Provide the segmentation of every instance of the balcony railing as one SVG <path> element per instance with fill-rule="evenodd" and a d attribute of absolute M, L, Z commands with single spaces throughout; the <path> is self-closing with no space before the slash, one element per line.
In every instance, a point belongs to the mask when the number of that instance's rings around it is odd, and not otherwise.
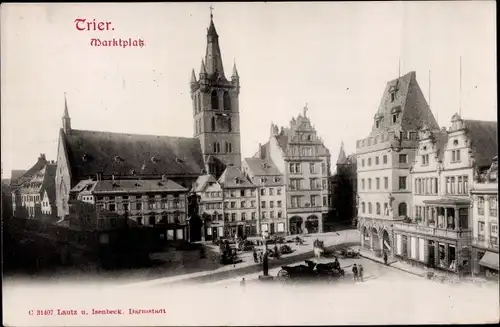
<path fill-rule="evenodd" d="M 470 230 L 463 230 L 444 229 L 428 226 L 421 225 L 410 223 L 398 222 L 393 223 L 393 229 L 407 232 L 420 233 L 441 237 L 456 238 L 469 237 L 472 235 Z"/>

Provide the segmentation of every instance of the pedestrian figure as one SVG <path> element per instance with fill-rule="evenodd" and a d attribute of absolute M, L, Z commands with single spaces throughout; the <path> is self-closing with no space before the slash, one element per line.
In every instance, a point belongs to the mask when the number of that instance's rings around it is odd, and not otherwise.
<path fill-rule="evenodd" d="M 359 268 L 359 278 L 362 283 L 363 281 L 363 267 L 360 263 Z"/>
<path fill-rule="evenodd" d="M 245 286 L 245 284 L 246 282 L 244 277 L 243 277 L 240 283 L 240 286 Z"/>
<path fill-rule="evenodd" d="M 352 269 L 354 281 L 356 282 L 358 279 L 358 269 L 356 265 L 357 264 L 354 264 Z"/>
<path fill-rule="evenodd" d="M 263 253 L 261 250 L 259 257 L 259 262 L 262 263 L 263 259 Z"/>
<path fill-rule="evenodd" d="M 253 251 L 253 255 L 254 261 L 256 263 L 258 263 L 258 258 L 256 249 L 254 247 Z"/>
<path fill-rule="evenodd" d="M 278 258 L 279 258 L 279 251 L 277 245 L 275 245 L 274 248 L 275 257 Z"/>
<path fill-rule="evenodd" d="M 335 257 L 334 265 L 334 269 L 339 270 L 340 270 L 340 264 L 337 257 Z"/>
<path fill-rule="evenodd" d="M 383 257 L 385 265 L 389 264 L 388 263 L 388 259 L 387 254 L 388 253 L 384 252 L 384 257 Z"/>

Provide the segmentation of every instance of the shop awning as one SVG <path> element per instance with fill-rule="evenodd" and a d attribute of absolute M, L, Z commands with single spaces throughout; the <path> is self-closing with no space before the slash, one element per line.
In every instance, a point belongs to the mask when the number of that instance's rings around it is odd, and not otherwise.
<path fill-rule="evenodd" d="M 479 263 L 481 265 L 498 271 L 499 269 L 499 255 L 489 251 L 486 251 Z"/>

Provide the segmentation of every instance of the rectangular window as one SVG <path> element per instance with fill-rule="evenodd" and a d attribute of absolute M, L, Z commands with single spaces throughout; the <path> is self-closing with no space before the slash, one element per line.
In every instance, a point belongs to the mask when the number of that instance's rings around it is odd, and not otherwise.
<path fill-rule="evenodd" d="M 246 213 L 244 212 L 242 213 L 241 214 L 241 220 L 244 221 L 246 220 Z"/>
<path fill-rule="evenodd" d="M 417 238 L 415 237 L 411 237 L 411 246 L 410 251 L 412 260 L 413 259 L 417 259 L 418 248 L 417 247 Z"/>
<path fill-rule="evenodd" d="M 377 155 L 375 158 L 375 165 L 378 165 L 379 163 L 379 158 Z"/>
<path fill-rule="evenodd" d="M 406 183 L 407 179 L 408 178 L 404 176 L 400 176 L 399 179 L 399 188 L 400 190 L 404 190 L 407 189 Z"/>
<path fill-rule="evenodd" d="M 450 188 L 451 186 L 450 193 L 452 194 L 456 194 L 455 191 L 456 191 L 455 188 L 455 177 L 451 177 L 450 180 Z"/>
<path fill-rule="evenodd" d="M 235 201 L 231 201 L 230 203 L 230 207 L 233 209 L 236 208 L 236 202 Z"/>
<path fill-rule="evenodd" d="M 468 176 L 463 176 L 463 185 L 464 193 L 467 194 L 468 192 Z"/>
<path fill-rule="evenodd" d="M 273 188 L 269 188 L 269 194 L 270 196 L 274 195 L 274 189 Z"/>
<path fill-rule="evenodd" d="M 485 222 L 479 221 L 478 224 L 478 230 L 480 234 L 484 234 L 485 228 Z"/>
<path fill-rule="evenodd" d="M 234 221 L 232 222 L 236 221 L 236 213 L 231 213 L 231 221 Z"/>
<path fill-rule="evenodd" d="M 312 174 L 316 173 L 315 164 L 316 163 L 310 163 L 310 173 Z"/>
<path fill-rule="evenodd" d="M 327 197 L 325 196 L 323 196 L 323 206 L 327 206 Z"/>
<path fill-rule="evenodd" d="M 246 201 L 241 201 L 240 206 L 241 204 L 241 208 L 245 208 L 246 203 L 244 202 Z"/>
<path fill-rule="evenodd" d="M 277 207 L 280 208 L 282 207 L 282 201 L 277 201 Z"/>
<path fill-rule="evenodd" d="M 402 164 L 407 163 L 407 155 L 405 154 L 399 154 L 399 163 Z"/>
<path fill-rule="evenodd" d="M 398 255 L 402 255 L 402 238 L 400 234 L 396 234 L 396 252 Z"/>
<path fill-rule="evenodd" d="M 277 195 L 281 195 L 281 188 L 277 188 L 276 191 L 277 191 Z"/>
<path fill-rule="evenodd" d="M 254 220 L 256 219 L 256 212 L 252 212 L 251 215 L 251 219 Z"/>
<path fill-rule="evenodd" d="M 268 207 L 273 208 L 274 208 L 274 201 L 271 201 L 269 202 L 270 206 Z"/>
<path fill-rule="evenodd" d="M 372 181 L 370 177 L 368 180 L 368 189 L 371 189 L 372 184 L 371 186 L 372 183 L 370 182 Z"/>
<path fill-rule="evenodd" d="M 322 174 L 325 175 L 326 173 L 326 164 L 324 163 L 321 164 L 322 170 Z"/>
<path fill-rule="evenodd" d="M 384 177 L 384 188 L 387 189 L 388 189 L 388 183 L 389 185 L 388 181 L 388 177 Z"/>
<path fill-rule="evenodd" d="M 380 189 L 380 178 L 377 177 L 376 180 L 376 189 Z"/>
<path fill-rule="evenodd" d="M 244 197 L 245 195 L 245 194 L 244 190 L 240 190 L 240 197 Z"/>
<path fill-rule="evenodd" d="M 365 189 L 365 180 L 363 179 L 361 179 L 361 185 L 362 185 L 361 189 Z"/>
<path fill-rule="evenodd" d="M 489 200 L 489 215 L 493 217 L 497 217 L 498 208 L 497 207 L 497 201 L 498 201 L 496 197 L 490 197 Z"/>
<path fill-rule="evenodd" d="M 318 203 L 317 202 L 317 196 L 315 195 L 311 195 L 310 197 L 311 207 L 316 207 Z"/>
<path fill-rule="evenodd" d="M 387 164 L 388 163 L 387 156 L 388 155 L 384 155 L 383 158 L 383 164 Z"/>
<path fill-rule="evenodd" d="M 261 208 L 266 208 L 266 202 L 265 201 L 261 201 Z"/>
<path fill-rule="evenodd" d="M 282 212 L 280 211 L 278 211 L 277 216 L 278 218 L 282 218 Z"/>
<path fill-rule="evenodd" d="M 260 192 L 261 197 L 262 196 L 265 196 L 265 190 L 263 187 Z"/>

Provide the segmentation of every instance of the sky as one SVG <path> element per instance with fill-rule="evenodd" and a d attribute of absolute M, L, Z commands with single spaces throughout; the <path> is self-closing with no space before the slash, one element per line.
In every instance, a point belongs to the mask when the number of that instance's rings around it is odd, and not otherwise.
<path fill-rule="evenodd" d="M 242 156 L 247 158 L 256 152 L 259 144 L 268 141 L 271 122 L 284 127 L 308 105 L 308 116 L 331 153 L 334 164 L 343 141 L 347 153 L 355 152 L 356 140 L 365 138 L 369 133 L 387 81 L 414 70 L 420 86 L 431 107 L 441 126 L 448 126 L 452 115 L 460 108 L 465 119 L 497 120 L 496 65 L 496 9 L 494 1 L 454 2 L 391 2 L 213 3 L 214 22 L 218 33 L 226 75 L 230 76 L 235 61 L 240 75 L 240 115 Z M 1 147 L 3 178 L 9 178 L 11 169 L 27 169 L 35 163 L 40 153 L 45 153 L 48 160 L 55 160 L 65 92 L 73 129 L 191 137 L 194 127 L 189 85 L 192 68 L 197 74 L 206 48 L 206 34 L 210 19 L 209 3 L 171 3 L 73 4 L 51 3 L 47 4 L 2 4 L 1 12 Z M 90 46 L 90 38 L 110 39 L 143 39 L 146 45 L 141 48 L 107 48 Z M 75 18 L 109 22 L 114 31 L 78 31 L 74 23 Z M 462 89 L 460 93 L 460 60 L 462 75 Z"/>

